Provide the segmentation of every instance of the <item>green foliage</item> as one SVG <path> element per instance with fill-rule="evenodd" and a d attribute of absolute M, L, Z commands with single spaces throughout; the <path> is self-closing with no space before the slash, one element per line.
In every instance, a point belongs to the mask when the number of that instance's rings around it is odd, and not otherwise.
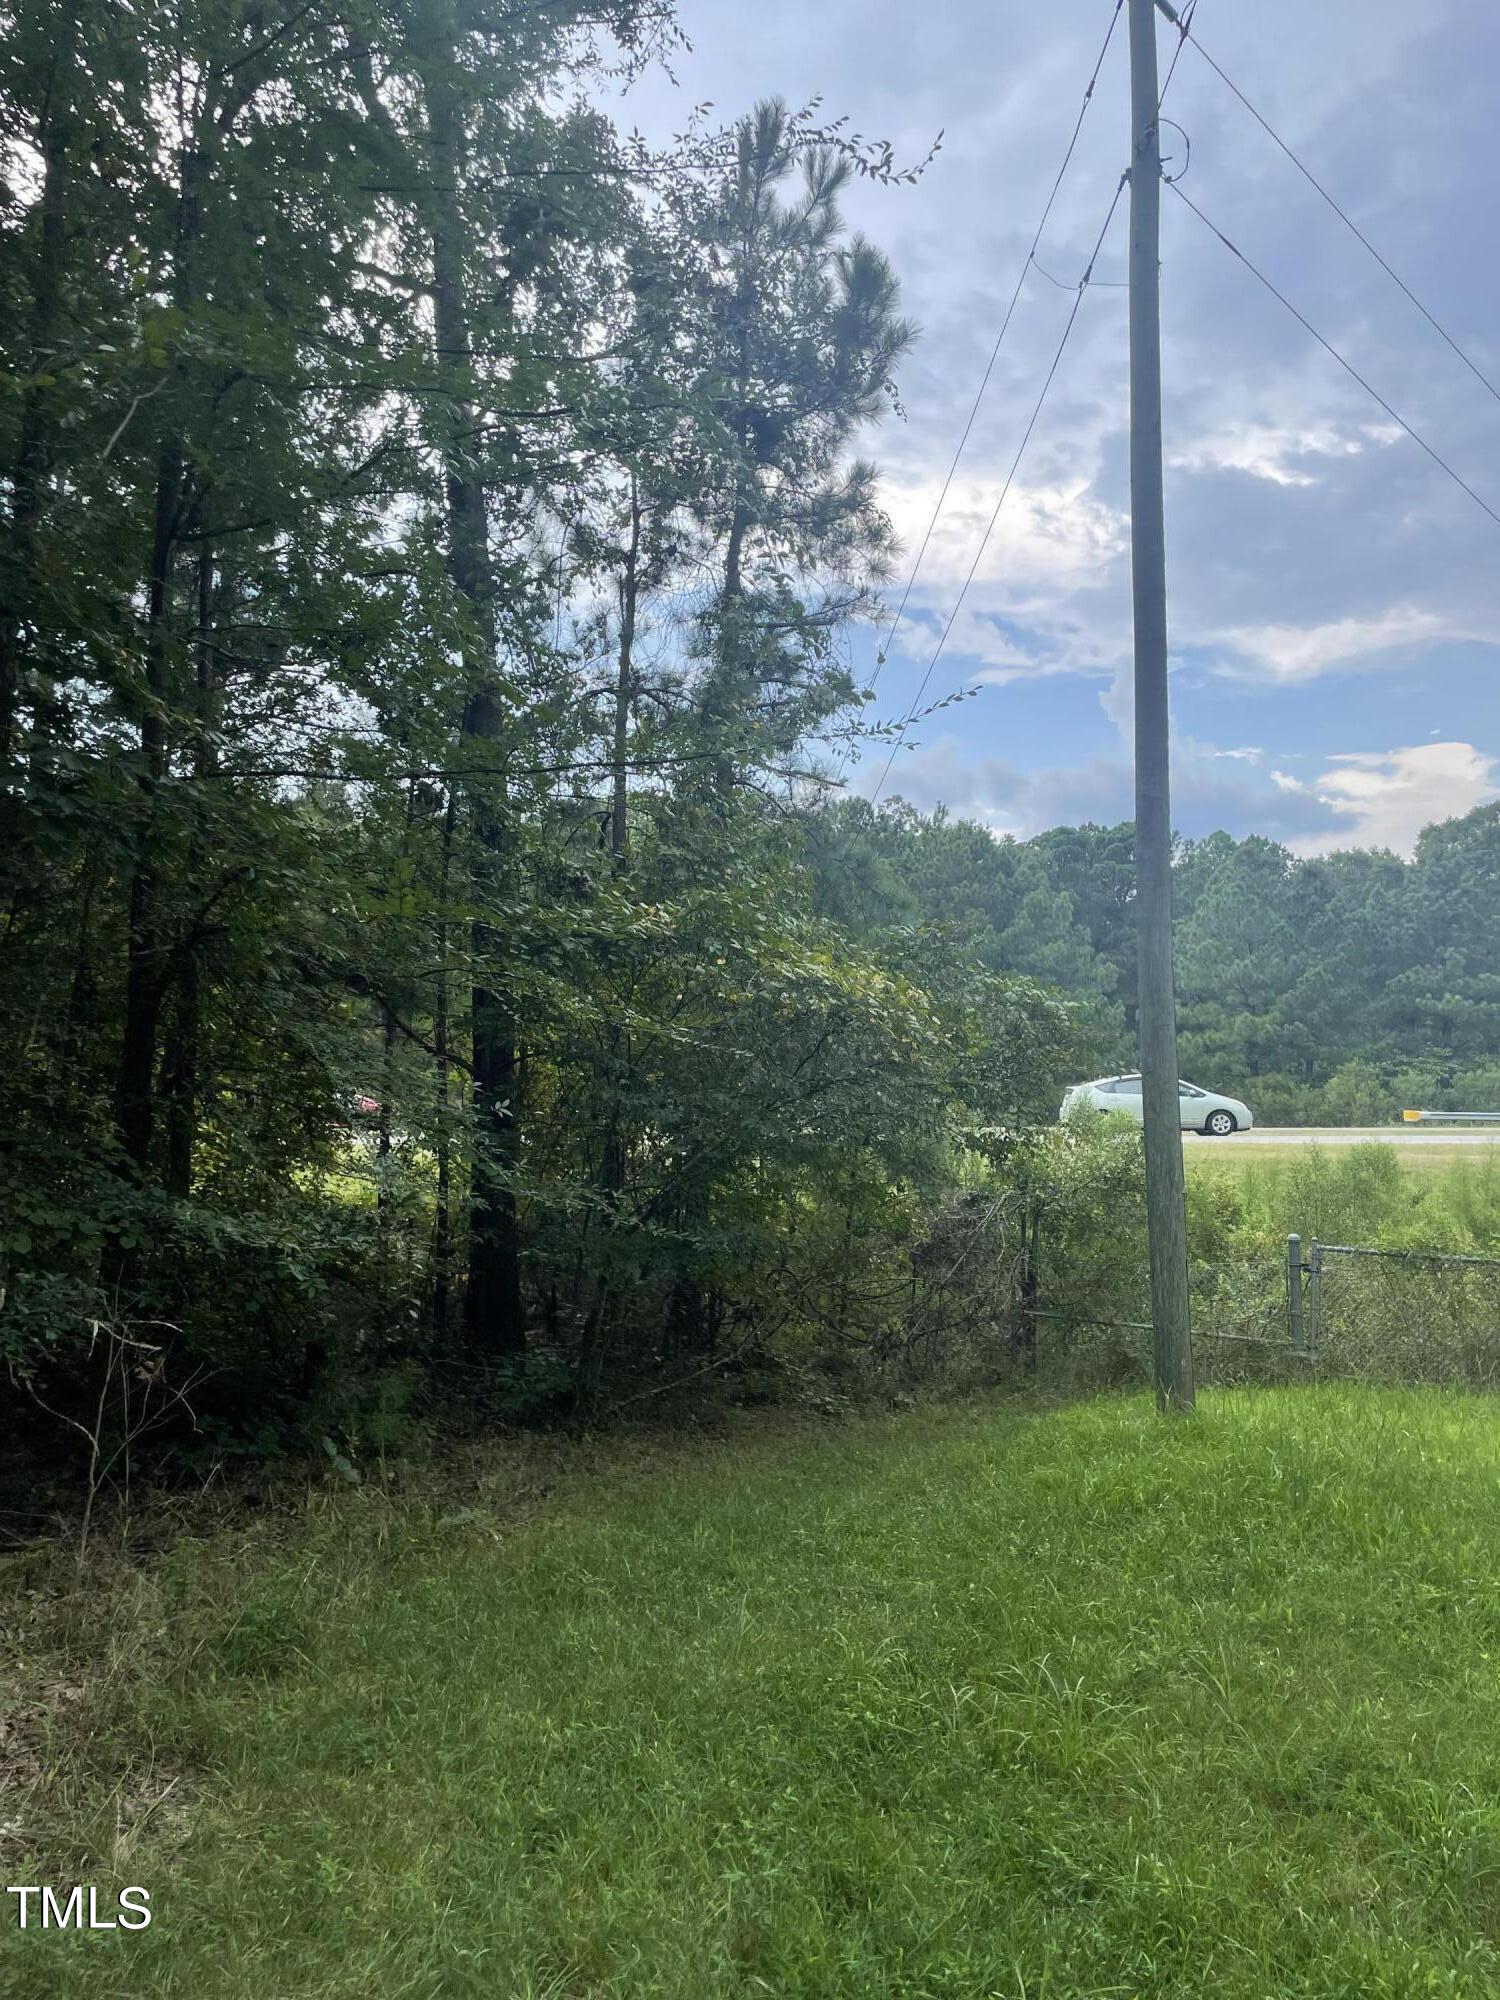
<path fill-rule="evenodd" d="M 1500 1165 L 1486 1155 L 1431 1163 L 1406 1161 L 1395 1147 L 1377 1144 L 1300 1148 L 1289 1157 L 1245 1157 L 1233 1162 L 1195 1161 L 1188 1177 L 1189 1231 L 1195 1254 L 1233 1259 L 1275 1255 L 1291 1231 L 1309 1239 L 1387 1249 L 1427 1249 L 1463 1254 L 1500 1255 Z"/>
<path fill-rule="evenodd" d="M 64 1438 L 134 1435 L 130 1382 L 98 1382 L 99 1329 L 145 1353 L 174 1398 L 152 1447 L 197 1457 L 334 1447 L 336 1475 L 420 1432 L 453 1382 L 481 1409 L 531 1418 L 585 1404 L 604 1376 L 700 1362 L 725 1324 L 771 1332 L 798 1231 L 888 1203 L 893 1183 L 940 1190 L 968 1126 L 1040 1112 L 1074 1030 L 1064 1002 L 967 956 L 933 967 L 913 940 L 893 954 L 816 907 L 817 813 L 799 778 L 801 751 L 853 698 L 839 635 L 871 610 L 893 546 L 873 467 L 853 449 L 888 408 L 911 333 L 889 265 L 840 213 L 852 179 L 901 180 L 888 148 L 769 102 L 721 132 L 697 123 L 662 157 L 621 136 L 576 84 L 660 53 L 676 32 L 662 7 L 364 6 L 333 22 L 306 10 L 272 24 L 225 1 L 60 15 L 48 0 L 25 0 L 0 65 L 4 251 L 0 668 L 0 825 L 9 864 L 0 1025 L 12 1054 L 0 1109 L 0 1357 Z"/>
<path fill-rule="evenodd" d="M 1500 837 L 1500 808 L 1488 806 L 1424 832 L 1412 861 L 1356 850 L 1303 861 L 1259 835 L 1236 841 L 1223 832 L 1179 847 L 1175 869 L 1179 1044 L 1182 1073 L 1249 1101 L 1262 1124 L 1391 1124 L 1405 1108 L 1500 1108 L 1500 1073 L 1492 1056 L 1500 1034 L 1500 937 L 1491 889 Z M 819 846 L 820 893 L 844 921 L 863 925 L 952 924 L 988 964 L 1029 974 L 1080 1001 L 1090 1033 L 1078 1075 L 1133 1064 L 1135 987 L 1132 828 L 1056 828 L 1022 844 L 936 814 L 926 820 L 897 799 L 876 814 L 857 802 L 831 813 Z"/>
<path fill-rule="evenodd" d="M 493 1389 L 499 1410 L 505 1416 L 525 1422 L 554 1416 L 569 1403 L 574 1386 L 573 1372 L 559 1356 L 542 1353 L 508 1357 L 498 1364 L 493 1376 Z"/>
<path fill-rule="evenodd" d="M 1497 1081 L 1492 1060 L 1498 1018 L 1492 1012 L 1500 969 L 1500 935 L 1484 885 L 1494 868 L 1500 813 L 1486 806 L 1424 833 L 1410 864 L 1389 855 L 1349 852 L 1301 862 L 1265 840 L 1232 841 L 1222 835 L 1185 850 L 1179 864 L 1184 910 L 1179 933 L 1180 1045 L 1183 1070 L 1250 1099 L 1265 1123 L 1391 1123 L 1408 1105 L 1486 1109 Z"/>
<path fill-rule="evenodd" d="M 529 1416 L 587 1409 L 838 1325 L 892 1331 L 894 1275 L 968 1177 L 993 1194 L 1072 1079 L 1126 1059 L 1133 1001 L 1130 829 L 1081 827 L 1018 843 L 939 815 L 821 800 L 808 759 L 855 727 L 847 628 L 876 612 L 896 547 L 866 448 L 914 337 L 891 266 L 843 215 L 853 183 L 907 180 L 886 146 L 772 99 L 718 131 L 698 119 L 661 155 L 614 129 L 595 85 L 669 50 L 677 30 L 660 0 L 293 10 L 273 22 L 229 0 L 72 9 L 20 0 L 0 63 L 0 845 L 7 871 L 0 987 L 0 1357 L 55 1445 L 133 1436 L 134 1378 L 100 1380 L 102 1352 L 149 1354 L 153 1451 L 203 1455 L 337 1448 L 353 1468 L 434 1422 L 441 1401 Z M 1184 1066 L 1287 1117 L 1491 1090 L 1500 992 L 1493 882 L 1500 808 L 1426 834 L 1412 864 L 1371 854 L 1300 863 L 1269 843 L 1213 837 L 1180 855 Z M 1132 1198 L 1059 1158 L 1042 1256 L 1133 1228 Z"/>

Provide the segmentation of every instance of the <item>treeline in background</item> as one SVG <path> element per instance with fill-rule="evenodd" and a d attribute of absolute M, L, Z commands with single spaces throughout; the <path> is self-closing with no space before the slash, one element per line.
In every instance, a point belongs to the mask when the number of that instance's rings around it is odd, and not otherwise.
<path fill-rule="evenodd" d="M 1224 832 L 1178 843 L 1174 871 L 1179 1053 L 1184 1075 L 1212 1089 L 1245 1097 L 1262 1125 L 1391 1124 L 1405 1108 L 1500 1110 L 1500 805 L 1423 829 L 1412 857 L 1352 848 L 1306 859 L 1259 835 L 1237 841 Z M 1131 825 L 1052 828 L 1029 841 L 995 840 L 980 826 L 919 815 L 899 803 L 875 813 L 852 801 L 820 817 L 817 842 L 824 908 L 846 923 L 944 920 L 964 928 L 987 967 L 1020 973 L 1067 994 L 1091 1027 L 1091 1053 L 1105 1069 L 1134 1067 L 1135 932 Z"/>
<path fill-rule="evenodd" d="M 876 608 L 896 550 L 861 442 L 895 402 L 895 371 L 913 337 L 888 263 L 840 214 L 851 182 L 895 185 L 919 170 L 812 110 L 763 105 L 721 130 L 696 113 L 667 149 L 621 134 L 598 106 L 676 35 L 656 1 L 360 0 L 338 11 L 211 0 L 16 0 L 0 51 L 0 481 L 0 850 L 4 881 L 0 982 L 0 1357 L 33 1447 L 82 1449 L 93 1487 L 146 1452 L 217 1457 L 323 1446 L 342 1465 L 443 1409 L 589 1417 L 745 1354 L 788 1358 L 847 1338 L 909 1350 L 954 1202 L 1025 1188 L 1066 1082 L 1130 1060 L 1132 985 L 1130 828 L 1060 830 L 1023 845 L 901 807 L 825 802 L 860 713 L 846 635 Z M 1249 1096 L 1261 1118 L 1377 1117 L 1417 1093 L 1485 1091 L 1497 1012 L 1496 818 L 1491 810 L 1427 834 L 1414 862 L 1359 853 L 1300 863 L 1263 841 L 1187 845 L 1179 865 L 1186 1073 Z M 1077 1183 L 1079 1228 L 1127 1170 L 1106 1145 L 1094 1170 L 1048 1164 L 1048 1200 Z"/>

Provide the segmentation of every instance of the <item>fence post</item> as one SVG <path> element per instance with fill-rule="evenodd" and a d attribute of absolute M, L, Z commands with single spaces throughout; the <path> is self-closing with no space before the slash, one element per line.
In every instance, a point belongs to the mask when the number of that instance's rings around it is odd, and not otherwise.
<path fill-rule="evenodd" d="M 1039 1204 L 1029 1200 L 1021 1218 L 1023 1255 L 1021 1307 L 1023 1315 L 1023 1342 L 1026 1372 L 1034 1375 L 1037 1368 L 1039 1285 L 1039 1245 L 1041 1216 Z"/>
<path fill-rule="evenodd" d="M 1286 1275 L 1291 1351 L 1297 1354 L 1305 1353 L 1305 1336 L 1302 1279 L 1302 1250 L 1300 1234 L 1290 1233 L 1287 1238 L 1287 1254 Z"/>
<path fill-rule="evenodd" d="M 1321 1304 L 1322 1254 L 1323 1246 L 1315 1240 L 1309 1246 L 1307 1297 L 1307 1350 L 1310 1361 L 1316 1366 L 1319 1356 Z"/>

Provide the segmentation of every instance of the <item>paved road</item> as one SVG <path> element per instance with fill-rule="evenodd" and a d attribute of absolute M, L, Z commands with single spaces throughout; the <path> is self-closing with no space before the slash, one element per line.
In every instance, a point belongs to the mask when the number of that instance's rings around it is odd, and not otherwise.
<path fill-rule="evenodd" d="M 1403 1148 L 1459 1147 L 1481 1149 L 1500 1145 L 1500 1126 L 1392 1126 L 1361 1128 L 1274 1128 L 1258 1126 L 1247 1132 L 1237 1133 L 1225 1139 L 1206 1138 L 1200 1134 L 1184 1132 L 1185 1145 L 1234 1149 L 1260 1145 L 1282 1147 L 1315 1145 L 1328 1146 L 1375 1142 L 1390 1143 Z"/>

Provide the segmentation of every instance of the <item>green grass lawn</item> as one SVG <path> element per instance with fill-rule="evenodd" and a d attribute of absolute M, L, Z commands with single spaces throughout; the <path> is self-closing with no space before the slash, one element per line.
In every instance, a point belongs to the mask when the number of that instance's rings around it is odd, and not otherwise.
<path fill-rule="evenodd" d="M 684 1455 L 641 1478 L 592 1478 L 527 1522 L 354 1492 L 287 1532 L 180 1546 L 160 1567 L 144 1617 L 166 1625 L 181 1661 L 134 1694 L 137 1729 L 190 1775 L 191 1810 L 150 1822 L 113 1877 L 151 1888 L 157 1921 L 133 1937 L 0 1931 L 0 1992 L 252 2000 L 779 1996 L 777 2000 L 1068 2000 L 1081 1995 L 1343 2000 L 1500 1993 L 1500 1409 L 1488 1400 L 1327 1388 L 1208 1396 L 1193 1422 L 1162 1423 L 1142 1400 L 915 1415 Z"/>

